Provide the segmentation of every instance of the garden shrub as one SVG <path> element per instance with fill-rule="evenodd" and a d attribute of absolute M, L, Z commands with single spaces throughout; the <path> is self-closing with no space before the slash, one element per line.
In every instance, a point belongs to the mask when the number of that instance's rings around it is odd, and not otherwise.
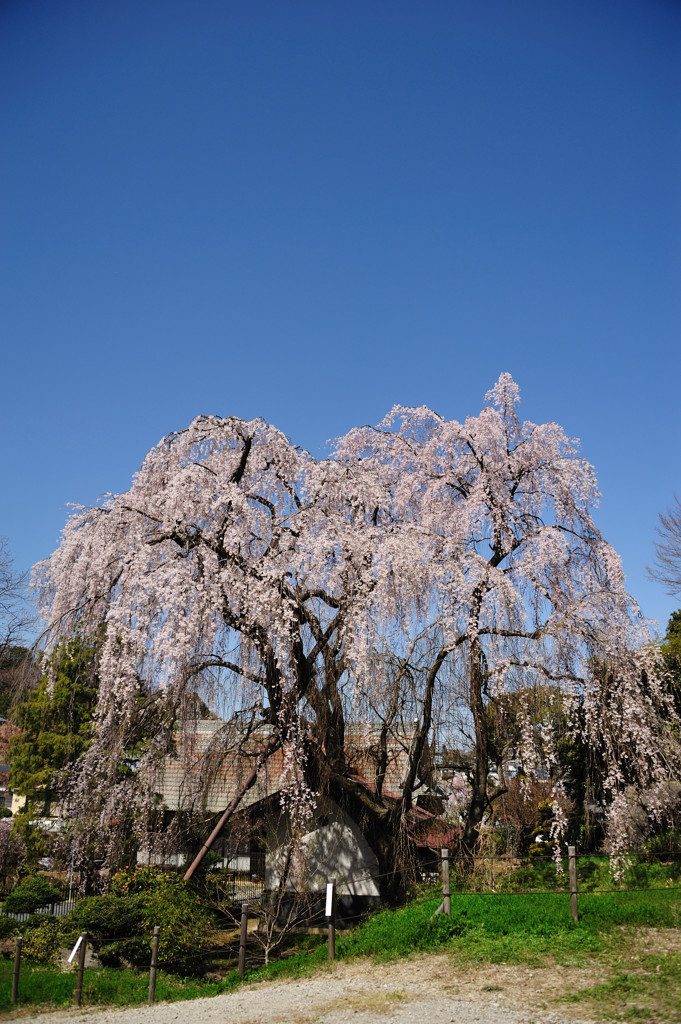
<path fill-rule="evenodd" d="M 23 936 L 22 956 L 31 961 L 44 964 L 50 963 L 55 959 L 61 944 L 61 931 L 59 923 L 56 919 L 49 917 L 45 917 L 34 927 L 26 929 Z"/>
<path fill-rule="evenodd" d="M 70 920 L 77 929 L 87 931 L 102 963 L 111 966 L 125 961 L 141 967 L 148 967 L 154 926 L 160 926 L 159 963 L 176 971 L 200 973 L 202 969 L 202 954 L 206 951 L 213 924 L 197 893 L 176 874 L 165 872 L 155 867 L 138 866 L 120 870 L 112 879 L 110 893 L 104 896 L 86 898 L 79 903 Z"/>
<path fill-rule="evenodd" d="M 0 939 L 3 939 L 13 935 L 18 931 L 19 925 L 17 921 L 2 914 L 0 914 Z"/>
<path fill-rule="evenodd" d="M 37 875 L 25 879 L 8 895 L 3 905 L 4 913 L 33 913 L 41 907 L 51 904 L 59 900 L 61 892 L 43 876 Z"/>
<path fill-rule="evenodd" d="M 159 961 L 176 970 L 201 973 L 203 963 L 201 957 L 206 950 L 214 925 L 198 894 L 177 873 L 163 871 L 155 866 L 141 866 L 119 871 L 113 880 L 112 891 L 132 892 L 139 901 L 146 934 L 147 964 L 154 925 L 160 926 Z"/>
<path fill-rule="evenodd" d="M 86 931 L 93 948 L 104 966 L 120 966 L 122 962 L 135 963 L 148 961 L 148 955 L 145 951 L 143 917 L 138 900 L 134 897 L 107 894 L 100 896 L 86 897 L 78 903 L 68 922 L 73 929 L 72 937 L 75 941 L 76 932 Z"/>

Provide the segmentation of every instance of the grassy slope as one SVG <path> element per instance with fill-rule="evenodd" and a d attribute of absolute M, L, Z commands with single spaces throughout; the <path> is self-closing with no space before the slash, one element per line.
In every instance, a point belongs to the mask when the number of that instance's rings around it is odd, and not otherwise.
<path fill-rule="evenodd" d="M 568 998 L 582 1001 L 583 1011 L 633 1021 L 681 1021 L 681 960 L 678 955 L 642 948 L 641 938 L 650 928 L 667 937 L 677 937 L 681 916 L 681 888 L 657 888 L 671 881 L 669 867 L 659 865 L 635 880 L 650 887 L 642 892 L 580 893 L 580 923 L 571 920 L 568 897 L 563 893 L 521 895 L 514 891 L 486 895 L 460 892 L 452 894 L 452 918 L 440 915 L 430 920 L 439 903 L 438 895 L 424 895 L 402 910 L 379 912 L 348 936 L 340 936 L 336 944 L 339 958 L 370 957 L 380 961 L 431 951 L 447 952 L 461 969 L 476 963 L 507 963 L 546 967 L 556 964 L 585 969 L 584 988 Z M 87 970 L 82 1003 L 132 1004 L 146 1001 L 148 976 L 133 971 Z M 24 965 L 19 1003 L 70 1005 L 76 977 L 49 969 L 31 970 Z M 310 973 L 326 963 L 326 947 L 321 938 L 307 937 L 305 951 L 246 975 L 249 981 Z M 159 973 L 156 998 L 170 1000 L 212 995 L 237 987 L 240 981 L 233 971 L 223 981 L 187 980 Z M 580 888 L 605 888 L 614 885 L 598 861 L 587 871 Z M 12 963 L 0 960 L 0 1010 L 8 1011 Z M 503 883 L 511 890 L 547 882 L 543 866 L 530 877 L 526 873 Z M 606 980 L 588 984 L 595 963 Z"/>

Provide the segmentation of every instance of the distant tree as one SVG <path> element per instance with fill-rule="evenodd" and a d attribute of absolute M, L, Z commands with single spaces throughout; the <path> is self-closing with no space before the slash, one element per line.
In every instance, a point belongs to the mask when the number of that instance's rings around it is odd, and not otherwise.
<path fill-rule="evenodd" d="M 31 618 L 25 598 L 26 573 L 17 573 L 5 539 L 0 536 L 0 658 L 1 660 L 6 650 L 20 644 L 23 635 L 30 622 Z"/>
<path fill-rule="evenodd" d="M 675 495 L 672 507 L 665 513 L 659 513 L 659 524 L 656 531 L 660 539 L 655 545 L 656 555 L 654 566 L 648 570 L 651 577 L 662 583 L 670 595 L 681 595 L 681 500 Z"/>
<path fill-rule="evenodd" d="M 33 652 L 29 648 L 19 645 L 7 645 L 0 652 L 0 716 L 9 717 L 13 703 L 20 701 L 22 697 L 35 687 L 39 681 L 39 673 L 36 659 Z"/>
<path fill-rule="evenodd" d="M 28 817 L 48 816 L 62 795 L 62 772 L 77 761 L 91 742 L 93 730 L 92 718 L 98 692 L 94 642 L 75 637 L 61 643 L 51 656 L 46 669 L 50 671 L 50 679 L 46 673 L 38 686 L 16 706 L 14 718 L 21 731 L 10 743 L 9 757 L 11 762 L 10 785 L 13 790 L 27 799 L 23 814 Z"/>
<path fill-rule="evenodd" d="M 668 623 L 666 635 L 662 642 L 661 648 L 669 676 L 669 682 L 677 711 L 681 716 L 681 609 L 672 613 Z"/>

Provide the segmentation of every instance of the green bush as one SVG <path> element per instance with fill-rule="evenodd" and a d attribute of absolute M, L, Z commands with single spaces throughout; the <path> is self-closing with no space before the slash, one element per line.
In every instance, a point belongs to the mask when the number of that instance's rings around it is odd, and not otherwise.
<path fill-rule="evenodd" d="M 11 892 L 6 899 L 3 906 L 5 913 L 33 913 L 41 907 L 55 902 L 61 897 L 58 889 L 50 883 L 43 876 L 37 875 L 26 879 Z"/>
<path fill-rule="evenodd" d="M 22 955 L 29 961 L 46 964 L 51 962 L 55 959 L 61 943 L 61 933 L 59 922 L 53 918 L 46 917 L 34 927 L 26 930 L 23 937 Z"/>
<path fill-rule="evenodd" d="M 69 920 L 75 929 L 87 931 L 103 965 L 113 965 L 127 962 L 135 966 L 145 967 L 149 965 L 153 930 L 156 925 L 160 926 L 159 961 L 163 967 L 190 973 L 200 973 L 203 965 L 202 954 L 206 951 L 213 924 L 197 893 L 175 873 L 165 872 L 155 867 L 122 868 L 112 880 L 110 893 L 104 896 L 87 898 L 81 901 Z"/>
<path fill-rule="evenodd" d="M 658 835 L 650 839 L 645 845 L 640 855 L 644 858 L 649 858 L 653 860 L 677 860 L 681 858 L 681 832 L 677 830 L 672 830 L 662 834 Z"/>
<path fill-rule="evenodd" d="M 79 902 L 67 921 L 73 932 L 71 937 L 75 940 L 76 932 L 86 931 L 93 948 L 104 966 L 117 966 L 126 961 L 133 964 L 146 960 L 144 948 L 144 923 L 140 905 L 136 897 L 120 896 L 106 894 L 101 896 L 87 897 Z"/>
<path fill-rule="evenodd" d="M 29 915 L 26 921 L 22 922 L 20 929 L 22 933 L 29 929 L 38 927 L 48 920 L 54 921 L 55 919 L 53 915 L 42 913 L 36 913 Z"/>
<path fill-rule="evenodd" d="M 19 930 L 19 926 L 18 922 L 11 918 L 9 918 L 3 914 L 0 914 L 0 939 L 8 938 L 14 934 Z"/>
<path fill-rule="evenodd" d="M 148 894 L 154 891 L 166 891 L 176 886 L 181 881 L 178 875 L 174 872 L 165 871 L 157 866 L 136 865 L 132 867 L 127 867 L 116 872 L 111 882 L 110 892 L 118 896 L 131 896 L 137 894 Z"/>

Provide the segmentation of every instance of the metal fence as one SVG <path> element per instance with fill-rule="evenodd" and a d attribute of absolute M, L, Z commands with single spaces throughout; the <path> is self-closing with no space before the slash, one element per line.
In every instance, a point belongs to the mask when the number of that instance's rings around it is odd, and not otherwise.
<path fill-rule="evenodd" d="M 79 898 L 75 896 L 65 900 L 45 905 L 30 913 L 15 913 L 0 911 L 5 916 L 22 923 L 26 921 L 34 914 L 42 914 L 51 915 L 55 917 L 63 917 L 73 912 L 75 908 Z"/>

